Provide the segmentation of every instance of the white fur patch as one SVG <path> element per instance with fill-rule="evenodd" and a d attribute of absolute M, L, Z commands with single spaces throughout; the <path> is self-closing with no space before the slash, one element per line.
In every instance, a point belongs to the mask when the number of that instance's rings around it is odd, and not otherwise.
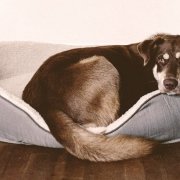
<path fill-rule="evenodd" d="M 90 63 L 96 61 L 101 57 L 98 56 L 94 56 L 84 59 L 82 59 L 79 63 L 79 64 L 83 64 Z"/>
<path fill-rule="evenodd" d="M 176 56 L 177 60 L 178 59 L 180 58 L 180 52 L 177 52 L 175 56 Z"/>
<path fill-rule="evenodd" d="M 155 65 L 153 69 L 153 74 L 155 79 L 158 81 L 158 76 L 157 69 L 157 65 Z"/>
<path fill-rule="evenodd" d="M 165 70 L 160 72 L 157 72 L 157 65 L 155 65 L 153 69 L 153 74 L 158 83 L 158 86 L 159 90 L 163 90 L 164 88 L 163 82 L 166 76 L 166 74 Z"/>
<path fill-rule="evenodd" d="M 106 130 L 107 127 L 102 127 L 104 126 L 100 127 L 89 127 L 85 129 L 88 130 L 88 131 L 93 133 L 96 134 L 104 134 Z"/>
<path fill-rule="evenodd" d="M 167 60 L 170 58 L 169 54 L 167 53 L 166 52 L 163 56 L 164 59 Z"/>

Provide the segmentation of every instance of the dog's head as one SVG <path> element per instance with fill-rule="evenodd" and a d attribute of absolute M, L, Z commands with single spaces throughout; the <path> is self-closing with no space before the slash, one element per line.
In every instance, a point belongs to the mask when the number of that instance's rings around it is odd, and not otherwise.
<path fill-rule="evenodd" d="M 149 39 L 142 42 L 137 46 L 138 50 L 139 53 L 144 60 L 144 64 L 145 66 L 149 64 L 153 67 L 153 72 L 154 76 L 158 83 L 158 87 L 159 89 L 162 93 L 175 94 L 180 94 L 180 36 L 178 35 L 168 35 L 160 34 L 162 35 L 157 35 Z"/>

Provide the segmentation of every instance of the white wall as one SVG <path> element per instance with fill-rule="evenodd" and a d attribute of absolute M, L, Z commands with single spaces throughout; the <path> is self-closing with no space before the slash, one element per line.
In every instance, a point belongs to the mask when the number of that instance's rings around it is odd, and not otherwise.
<path fill-rule="evenodd" d="M 56 43 L 75 44 L 125 44 L 139 41 L 157 32 L 166 32 L 176 34 L 180 33 L 180 0 L 0 0 L 0 41 L 22 40 L 25 41 L 39 41 Z"/>

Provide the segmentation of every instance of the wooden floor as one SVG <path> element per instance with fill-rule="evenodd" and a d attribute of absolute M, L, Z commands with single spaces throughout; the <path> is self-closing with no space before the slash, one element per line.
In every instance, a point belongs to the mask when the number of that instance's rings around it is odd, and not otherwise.
<path fill-rule="evenodd" d="M 56 149 L 46 148 L 34 146 L 27 146 L 2 143 L 0 143 L 0 180 L 54 180 L 58 179 L 69 180 L 176 180 L 180 179 L 180 143 L 168 145 L 162 148 L 162 150 L 154 154 L 144 158 L 138 159 L 130 160 L 108 163 L 96 163 L 85 161 L 79 160 L 72 156 L 68 154 L 65 150 L 61 149 Z"/>

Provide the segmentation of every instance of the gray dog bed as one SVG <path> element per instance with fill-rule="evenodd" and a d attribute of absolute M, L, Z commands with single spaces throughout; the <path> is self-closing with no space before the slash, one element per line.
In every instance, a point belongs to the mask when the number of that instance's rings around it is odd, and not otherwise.
<path fill-rule="evenodd" d="M 35 145 L 58 148 L 62 147 L 54 138 L 51 134 L 47 125 L 40 114 L 22 100 L 21 97 L 23 89 L 34 73 L 41 64 L 45 60 L 50 56 L 56 53 L 73 48 L 73 46 L 58 45 L 52 44 L 46 44 L 26 42 L 5 42 L 0 44 L 0 141 L 19 144 L 26 144 Z M 180 100 L 180 96 L 170 96 L 162 94 L 160 94 L 158 90 L 144 96 L 129 110 L 121 117 L 104 129 L 107 136 L 115 136 L 119 134 L 127 134 L 152 138 L 166 142 L 176 142 L 180 141 Z"/>

